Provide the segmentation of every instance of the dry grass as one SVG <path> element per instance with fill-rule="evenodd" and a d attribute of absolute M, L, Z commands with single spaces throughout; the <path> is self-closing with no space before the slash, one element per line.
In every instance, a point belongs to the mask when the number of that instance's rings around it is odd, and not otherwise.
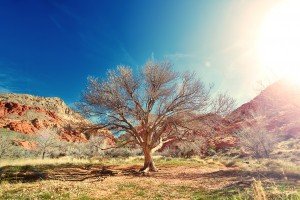
<path fill-rule="evenodd" d="M 300 199 L 300 195 L 299 176 L 295 176 L 290 174 L 286 174 L 287 179 L 276 173 L 268 173 L 258 172 L 258 166 L 263 169 L 267 161 L 257 163 L 255 160 L 245 166 L 242 161 L 238 160 L 232 165 L 232 160 L 228 161 L 214 158 L 202 159 L 196 157 L 191 159 L 170 158 L 156 157 L 155 160 L 160 171 L 158 173 L 146 174 L 144 175 L 137 172 L 143 161 L 141 157 L 133 157 L 125 159 L 89 160 L 78 160 L 67 158 L 57 159 L 9 161 L 1 162 L 0 174 L 4 180 L 4 174 L 14 177 L 19 176 L 23 178 L 18 181 L 11 181 L 14 179 L 7 179 L 2 182 L 0 188 L 0 199 L 252 199 L 255 195 L 260 197 L 263 192 L 267 199 Z M 36 179 L 25 179 L 33 173 L 44 173 L 45 175 L 42 180 Z M 254 182 L 252 187 L 253 177 L 262 182 L 261 185 Z"/>
<path fill-rule="evenodd" d="M 34 165 L 32 166 L 41 165 L 57 165 L 70 163 L 75 164 L 90 164 L 88 163 L 96 164 L 100 162 L 99 160 L 93 160 L 81 159 L 77 159 L 69 157 L 61 157 L 63 158 L 53 159 L 48 158 L 42 159 L 39 158 L 35 159 L 30 158 L 14 159 L 9 159 L 1 160 L 0 163 L 0 167 L 9 166 L 17 166 Z"/>
<path fill-rule="evenodd" d="M 253 191 L 253 198 L 256 200 L 267 200 L 266 194 L 264 188 L 263 189 L 261 181 L 257 181 L 255 179 L 252 185 Z"/>

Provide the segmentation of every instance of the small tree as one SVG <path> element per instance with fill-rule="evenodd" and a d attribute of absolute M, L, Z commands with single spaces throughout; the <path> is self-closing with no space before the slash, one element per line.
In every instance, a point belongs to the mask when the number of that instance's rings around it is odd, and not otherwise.
<path fill-rule="evenodd" d="M 274 133 L 272 133 L 266 130 L 265 127 L 259 126 L 257 127 L 252 127 L 241 130 L 237 135 L 238 137 L 240 146 L 247 152 L 254 156 L 258 158 L 269 157 L 271 152 L 273 151 L 275 147 L 278 142 L 278 136 Z"/>
<path fill-rule="evenodd" d="M 205 146 L 204 138 L 203 137 L 195 136 L 193 138 L 189 140 L 181 141 L 176 142 L 171 145 L 166 147 L 160 154 L 164 156 L 179 157 L 189 158 L 193 156 L 200 155 L 202 155 L 203 151 L 203 147 Z"/>
<path fill-rule="evenodd" d="M 226 93 L 220 93 L 213 99 L 212 100 L 212 105 L 211 112 L 222 116 L 225 116 L 232 112 L 236 105 L 236 103 L 235 99 L 230 96 Z"/>
<path fill-rule="evenodd" d="M 160 62 L 148 61 L 139 73 L 135 76 L 131 68 L 123 66 L 118 67 L 117 70 L 113 70 L 109 71 L 107 80 L 100 80 L 96 78 L 88 78 L 89 82 L 79 107 L 81 111 L 89 117 L 98 118 L 100 123 L 90 128 L 95 129 L 107 128 L 116 132 L 127 132 L 132 136 L 133 140 L 129 141 L 137 144 L 142 148 L 144 155 L 144 166 L 140 169 L 143 171 L 157 171 L 151 154 L 160 148 L 168 141 L 184 137 L 184 131 L 177 131 L 186 120 L 185 113 L 194 113 L 206 110 L 210 101 L 210 89 L 205 86 L 202 82 L 196 79 L 194 74 L 188 73 L 178 73 L 172 70 L 171 64 L 167 62 Z"/>
<path fill-rule="evenodd" d="M 52 152 L 58 145 L 59 138 L 58 137 L 57 131 L 58 130 L 49 128 L 47 129 L 41 130 L 36 134 L 38 134 L 37 141 L 37 145 L 40 152 L 42 156 L 42 159 L 44 159 L 46 154 Z"/>
<path fill-rule="evenodd" d="M 105 141 L 106 138 L 102 137 L 104 136 L 96 136 L 92 135 L 86 143 L 84 143 L 85 153 L 86 151 L 86 156 L 88 156 L 90 158 L 95 156 L 99 156 L 103 154 L 103 149 L 106 148 L 107 145 Z"/>

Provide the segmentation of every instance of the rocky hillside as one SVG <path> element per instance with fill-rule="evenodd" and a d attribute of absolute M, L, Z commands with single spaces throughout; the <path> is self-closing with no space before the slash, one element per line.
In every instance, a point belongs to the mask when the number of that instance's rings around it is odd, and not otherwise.
<path fill-rule="evenodd" d="M 300 136 L 300 86 L 283 80 L 275 83 L 269 86 L 259 94 L 259 95 L 249 102 L 242 105 L 229 115 L 225 118 L 231 123 L 231 129 L 235 129 L 254 125 L 257 123 L 264 123 L 269 131 L 285 134 L 291 136 Z"/>
<path fill-rule="evenodd" d="M 232 134 L 245 127 L 255 126 L 258 123 L 264 123 L 269 131 L 280 134 L 284 134 L 291 137 L 300 137 L 300 86 L 292 84 L 286 81 L 279 81 L 269 86 L 251 101 L 242 105 L 230 114 L 224 118 L 218 115 L 210 114 L 199 116 L 195 123 L 204 130 L 199 134 L 208 134 L 209 139 L 211 133 L 218 138 L 213 138 L 213 141 L 218 148 L 221 148 L 234 145 L 235 141 Z M 62 138 L 68 141 L 79 141 L 86 140 L 86 136 L 77 131 L 64 128 L 79 123 L 90 123 L 82 117 L 82 116 L 71 109 L 59 98 L 48 98 L 40 97 L 24 94 L 0 94 L 0 128 L 4 128 L 18 132 L 29 134 L 34 134 L 43 129 L 50 127 L 59 127 L 62 131 Z"/>
<path fill-rule="evenodd" d="M 204 136 L 209 144 L 217 149 L 221 149 L 233 146 L 235 147 L 237 140 L 234 134 L 244 128 L 259 126 L 265 126 L 267 130 L 275 134 L 280 134 L 286 136 L 288 138 L 293 137 L 300 138 L 300 86 L 284 81 L 278 81 L 268 87 L 252 100 L 239 107 L 227 116 L 224 118 L 215 114 L 208 114 L 200 116 L 192 116 L 196 119 L 192 125 L 198 127 L 199 131 L 194 133 L 196 138 L 197 135 Z M 184 144 L 180 142 L 171 142 L 165 146 L 167 147 L 174 146 L 180 147 Z"/>
<path fill-rule="evenodd" d="M 0 128 L 4 128 L 9 129 L 13 131 L 20 132 L 26 134 L 32 134 L 36 133 L 40 130 L 47 128 L 54 127 L 61 129 L 62 133 L 62 138 L 68 141 L 78 141 L 85 140 L 85 136 L 73 130 L 67 129 L 65 127 L 71 126 L 77 123 L 89 123 L 81 115 L 75 112 L 66 105 L 60 98 L 54 97 L 39 97 L 26 94 L 0 94 Z"/>

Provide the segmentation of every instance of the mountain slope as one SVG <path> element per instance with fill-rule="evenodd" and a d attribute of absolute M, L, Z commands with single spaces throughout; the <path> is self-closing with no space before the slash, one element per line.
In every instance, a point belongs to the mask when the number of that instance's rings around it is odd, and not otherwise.
<path fill-rule="evenodd" d="M 259 122 L 265 123 L 266 127 L 269 131 L 285 134 L 291 136 L 300 136 L 300 86 L 287 81 L 281 80 L 269 86 L 251 101 L 242 105 L 225 118 L 230 122 L 232 127 L 237 128 L 254 125 Z"/>
<path fill-rule="evenodd" d="M 6 128 L 10 130 L 27 134 L 32 134 L 36 133 L 40 130 L 47 128 L 56 127 L 62 130 L 62 138 L 69 141 L 78 141 L 85 140 L 85 136 L 75 131 L 64 128 L 78 123 L 90 123 L 79 114 L 75 112 L 66 105 L 60 98 L 54 97 L 55 98 L 47 97 L 39 97 L 31 95 L 25 94 L 0 94 L 0 128 Z"/>

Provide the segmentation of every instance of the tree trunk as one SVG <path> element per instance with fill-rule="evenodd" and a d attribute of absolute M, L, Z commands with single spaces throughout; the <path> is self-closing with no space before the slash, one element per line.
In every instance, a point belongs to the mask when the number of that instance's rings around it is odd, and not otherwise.
<path fill-rule="evenodd" d="M 140 170 L 140 171 L 145 172 L 149 172 L 149 171 L 153 172 L 157 172 L 158 171 L 156 167 L 155 166 L 152 156 L 152 152 L 150 148 L 146 147 L 143 148 L 144 158 L 144 165 Z"/>
<path fill-rule="evenodd" d="M 42 159 L 46 158 L 45 157 L 45 151 L 43 151 L 42 155 Z"/>

